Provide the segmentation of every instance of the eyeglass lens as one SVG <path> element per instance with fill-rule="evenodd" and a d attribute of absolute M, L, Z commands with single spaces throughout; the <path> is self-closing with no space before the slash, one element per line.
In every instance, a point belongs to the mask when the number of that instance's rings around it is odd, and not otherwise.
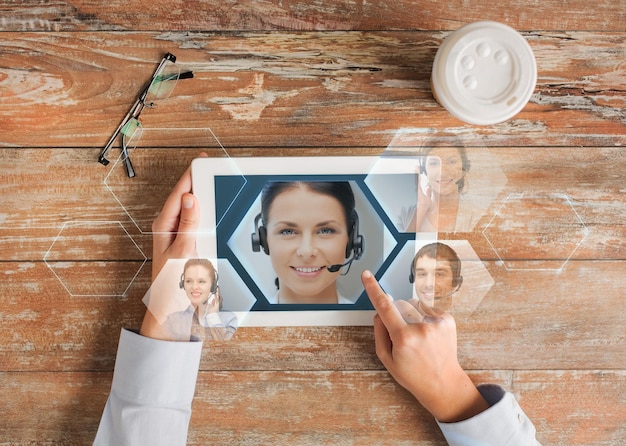
<path fill-rule="evenodd" d="M 119 133 L 122 133 L 122 151 L 121 156 L 124 160 L 129 178 L 135 175 L 129 156 L 129 149 L 136 147 L 137 143 L 140 139 L 142 134 L 142 127 L 139 117 L 144 107 L 154 108 L 156 106 L 163 103 L 170 95 L 179 79 L 193 78 L 193 71 L 188 71 L 182 72 L 175 64 L 176 59 L 174 55 L 167 53 L 164 57 L 157 70 L 154 74 L 151 82 L 148 87 L 144 90 L 131 110 L 128 114 L 126 120 L 112 137 L 101 153 L 98 161 L 106 166 L 109 162 L 105 157 L 107 151 Z"/>
<path fill-rule="evenodd" d="M 163 104 L 168 98 L 173 90 L 180 76 L 180 69 L 173 63 L 168 60 L 162 65 L 162 69 L 157 74 L 147 89 L 147 92 L 142 104 L 150 108 L 154 108 Z M 135 176 L 134 169 L 130 160 L 129 151 L 135 148 L 140 140 L 143 133 L 141 122 L 139 120 L 140 111 L 136 117 L 131 118 L 126 124 L 121 131 L 122 135 L 122 145 L 123 149 L 122 154 L 128 175 L 131 178 Z"/>
<path fill-rule="evenodd" d="M 148 93 L 144 102 L 146 106 L 152 107 L 160 101 L 164 101 L 169 97 L 175 86 L 180 76 L 180 70 L 176 65 L 169 61 L 167 61 L 163 66 L 161 71 L 153 80 L 148 89 Z"/>

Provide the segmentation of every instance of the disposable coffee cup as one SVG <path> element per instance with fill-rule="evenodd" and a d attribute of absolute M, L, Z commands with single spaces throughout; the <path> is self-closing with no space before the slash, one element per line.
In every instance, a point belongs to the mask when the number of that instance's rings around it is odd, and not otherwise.
<path fill-rule="evenodd" d="M 537 77 L 536 61 L 530 46 L 523 36 L 509 26 L 494 21 L 479 21 L 461 27 L 444 40 L 436 54 L 431 75 L 431 84 L 433 95 L 439 104 L 455 117 L 469 124 L 482 125 L 496 124 L 510 119 L 522 110 L 530 98 L 535 88 Z"/>

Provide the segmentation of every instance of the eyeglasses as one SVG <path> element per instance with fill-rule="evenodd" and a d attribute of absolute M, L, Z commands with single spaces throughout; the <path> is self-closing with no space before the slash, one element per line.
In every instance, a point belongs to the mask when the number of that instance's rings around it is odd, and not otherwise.
<path fill-rule="evenodd" d="M 149 84 L 145 87 L 100 154 L 97 161 L 106 166 L 110 163 L 106 158 L 106 154 L 120 134 L 122 135 L 122 153 L 128 177 L 131 178 L 135 176 L 135 172 L 129 156 L 129 148 L 131 148 L 131 142 L 135 143 L 139 140 L 141 133 L 141 123 L 139 119 L 141 113 L 145 107 L 152 108 L 169 97 L 178 79 L 182 79 L 193 78 L 193 72 L 189 71 L 181 72 L 179 68 L 174 65 L 176 58 L 172 53 L 166 53 L 153 74 Z"/>

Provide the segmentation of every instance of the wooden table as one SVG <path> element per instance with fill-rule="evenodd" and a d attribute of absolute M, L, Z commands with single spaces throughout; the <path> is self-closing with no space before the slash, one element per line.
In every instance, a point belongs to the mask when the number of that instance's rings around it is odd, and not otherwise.
<path fill-rule="evenodd" d="M 399 131 L 408 131 L 437 145 L 460 139 L 471 153 L 490 153 L 508 180 L 473 233 L 440 234 L 440 238 L 462 238 L 471 244 L 495 282 L 476 310 L 458 320 L 460 361 L 476 382 L 497 382 L 514 392 L 537 428 L 540 442 L 551 445 L 619 445 L 626 439 L 625 312 L 626 280 L 625 108 L 626 104 L 625 0 L 518 1 L 332 1 L 134 2 L 63 2 L 3 2 L 0 23 L 0 235 L 2 280 L 0 284 L 0 444 L 89 444 L 93 438 L 109 390 L 120 327 L 139 327 L 145 308 L 141 300 L 150 283 L 151 238 L 134 223 L 150 224 L 175 180 L 208 141 L 200 137 L 180 142 L 174 138 L 133 156 L 139 175 L 112 195 L 105 182 L 109 170 L 95 160 L 165 52 L 174 52 L 181 67 L 195 71 L 195 79 L 180 81 L 166 105 L 142 112 L 145 128 L 210 128 L 232 156 L 381 154 Z M 188 444 L 347 445 L 445 444 L 434 421 L 384 370 L 374 354 L 372 327 L 241 328 L 231 342 L 205 343 Z M 526 108 L 508 122 L 479 128 L 456 120 L 434 101 L 428 83 L 434 55 L 442 40 L 462 24 L 483 19 L 501 21 L 521 31 L 538 59 L 538 83 Z M 484 231 L 496 214 L 542 221 L 541 233 L 531 236 L 518 231 L 499 235 L 504 254 L 494 249 Z M 516 268 L 517 262 L 546 259 L 534 247 L 538 241 L 557 248 L 550 268 Z M 575 214 L 584 233 L 574 241 L 563 235 L 559 210 Z"/>

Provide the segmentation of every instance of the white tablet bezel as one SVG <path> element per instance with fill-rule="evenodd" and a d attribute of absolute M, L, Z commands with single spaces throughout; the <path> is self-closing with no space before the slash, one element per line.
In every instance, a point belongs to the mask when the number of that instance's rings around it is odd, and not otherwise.
<path fill-rule="evenodd" d="M 220 223 L 216 216 L 215 181 L 216 176 L 240 177 L 244 184 L 246 176 L 313 176 L 368 176 L 375 174 L 394 175 L 403 174 L 403 181 L 410 179 L 416 184 L 420 156 L 350 156 L 328 157 L 318 156 L 316 157 L 281 157 L 197 158 L 192 163 L 192 173 L 193 193 L 199 199 L 201 215 L 197 243 L 198 257 L 217 259 L 220 282 L 241 273 L 235 272 L 227 259 L 224 263 L 218 254 L 216 228 Z M 308 326 L 371 325 L 374 313 L 372 309 L 349 309 L 349 305 L 338 305 L 336 309 L 327 309 L 317 310 L 309 308 L 301 310 L 247 311 L 236 311 L 240 320 L 240 326 Z M 360 277 L 363 266 L 355 261 L 349 274 Z M 380 253 L 380 258 L 387 258 L 390 252 Z M 427 238 L 436 238 L 436 234 L 426 234 Z M 260 258 L 265 254 L 254 253 Z M 390 232 L 385 230 L 386 238 Z"/>

